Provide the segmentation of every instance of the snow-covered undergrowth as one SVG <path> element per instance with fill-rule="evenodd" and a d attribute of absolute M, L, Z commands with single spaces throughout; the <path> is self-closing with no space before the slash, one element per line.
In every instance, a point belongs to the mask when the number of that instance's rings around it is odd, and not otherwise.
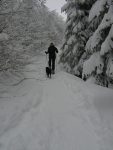
<path fill-rule="evenodd" d="M 32 64 L 27 66 L 26 70 L 24 71 L 26 78 L 20 82 L 12 86 L 0 84 L 0 146 L 0 150 L 112 150 L 113 148 L 113 94 L 112 90 L 84 82 L 78 78 L 64 72 L 58 71 L 58 68 L 56 75 L 52 76 L 52 79 L 46 79 L 45 74 L 45 57 L 41 57 Z"/>

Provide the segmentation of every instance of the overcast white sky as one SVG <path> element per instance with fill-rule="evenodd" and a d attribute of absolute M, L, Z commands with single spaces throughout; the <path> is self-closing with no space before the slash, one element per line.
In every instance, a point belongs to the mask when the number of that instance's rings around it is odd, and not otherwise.
<path fill-rule="evenodd" d="M 47 0 L 47 4 L 46 2 L 47 7 L 51 10 L 55 10 L 61 15 L 65 18 L 66 18 L 66 17 L 65 13 L 61 13 L 61 7 L 67 2 L 64 0 Z"/>

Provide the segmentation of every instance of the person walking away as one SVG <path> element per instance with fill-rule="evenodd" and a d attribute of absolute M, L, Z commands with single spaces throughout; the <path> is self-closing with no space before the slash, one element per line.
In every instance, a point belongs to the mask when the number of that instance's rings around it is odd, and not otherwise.
<path fill-rule="evenodd" d="M 48 49 L 48 51 L 44 52 L 49 55 L 49 66 L 52 70 L 52 74 L 55 74 L 55 65 L 56 53 L 58 53 L 58 49 L 55 47 L 53 43 L 51 43 Z"/>

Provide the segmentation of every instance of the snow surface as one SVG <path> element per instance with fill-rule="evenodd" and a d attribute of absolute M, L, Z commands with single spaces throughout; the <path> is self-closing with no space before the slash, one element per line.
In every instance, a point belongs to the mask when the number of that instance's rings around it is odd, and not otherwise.
<path fill-rule="evenodd" d="M 29 65 L 24 72 L 26 76 L 23 80 L 10 86 L 0 83 L 0 144 L 0 150 L 112 150 L 113 148 L 113 93 L 111 89 L 107 89 L 93 84 L 85 83 L 80 79 L 62 71 L 60 71 L 58 67 L 56 75 L 52 76 L 52 79 L 47 79 L 45 76 L 45 70 L 44 70 L 46 59 L 42 56 L 32 63 L 34 64 Z"/>

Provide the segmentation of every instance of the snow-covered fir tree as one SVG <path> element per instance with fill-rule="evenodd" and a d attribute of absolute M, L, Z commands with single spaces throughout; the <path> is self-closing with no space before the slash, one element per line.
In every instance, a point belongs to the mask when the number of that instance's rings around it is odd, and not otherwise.
<path fill-rule="evenodd" d="M 83 79 L 86 80 L 92 77 L 96 83 L 102 85 L 107 86 L 109 81 L 110 83 L 113 79 L 113 56 L 112 52 L 113 46 L 113 14 L 113 1 L 111 0 L 106 0 L 84 1 L 80 0 L 76 1 L 72 1 L 68 0 L 66 5 L 63 8 L 64 12 L 65 10 L 67 14 L 67 25 L 65 35 L 63 48 L 61 57 L 61 61 L 66 69 L 76 75 L 76 74 L 82 76 Z M 82 11 L 83 17 L 79 19 L 79 13 L 76 12 L 81 12 L 82 9 Z M 73 14 L 75 14 L 74 18 Z"/>
<path fill-rule="evenodd" d="M 112 40 L 113 36 L 112 32 L 113 33 L 113 10 L 112 0 L 97 0 L 94 4 L 90 11 L 89 18 L 89 25 L 93 26 L 92 31 L 92 33 L 86 44 L 85 49 L 86 52 L 88 56 L 88 59 L 84 62 L 83 69 L 83 78 L 88 79 L 89 77 L 93 77 L 94 78 L 94 82 L 101 85 L 108 86 L 108 82 L 110 82 L 113 78 L 113 51 L 112 53 L 113 46 L 113 42 Z"/>
<path fill-rule="evenodd" d="M 91 1 L 87 0 L 72 0 L 74 1 L 68 0 L 66 4 L 62 9 L 63 12 L 64 10 L 67 14 L 66 28 L 65 33 L 64 41 L 63 48 L 62 46 L 63 52 L 61 58 L 61 62 L 63 62 L 64 66 L 65 67 L 67 71 L 71 72 L 77 75 L 81 75 L 82 74 L 80 70 L 79 63 L 80 59 L 82 56 L 85 50 L 84 48 L 86 43 L 86 40 L 88 36 L 87 33 L 84 32 L 88 25 L 88 19 L 89 11 L 91 6 L 94 2 L 94 0 Z"/>

